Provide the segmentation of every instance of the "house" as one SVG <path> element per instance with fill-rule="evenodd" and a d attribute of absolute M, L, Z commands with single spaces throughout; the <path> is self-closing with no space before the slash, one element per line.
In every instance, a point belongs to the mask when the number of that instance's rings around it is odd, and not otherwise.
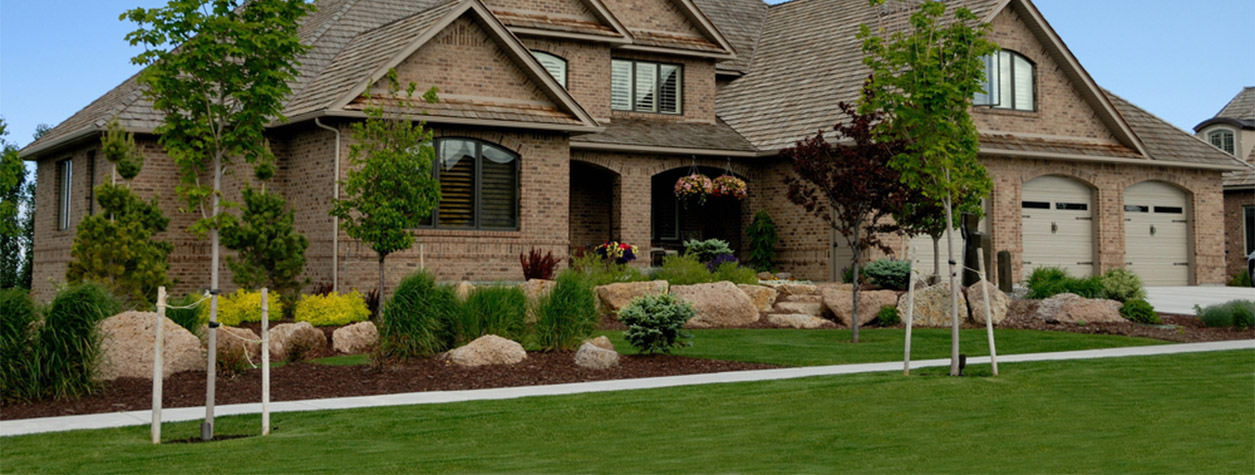
<path fill-rule="evenodd" d="M 1224 218 L 1226 266 L 1226 274 L 1232 276 L 1247 272 L 1247 258 L 1255 249 L 1255 87 L 1246 87 L 1222 109 L 1215 116 L 1200 123 L 1194 129 L 1197 137 L 1229 154 L 1244 160 L 1251 165 L 1251 169 L 1224 174 L 1223 190 L 1224 194 Z"/>
<path fill-rule="evenodd" d="M 756 211 L 766 209 L 780 227 L 779 265 L 801 277 L 830 280 L 847 264 L 849 255 L 825 224 L 786 201 L 783 179 L 792 171 L 780 151 L 838 121 L 837 101 L 854 101 L 865 74 L 855 33 L 859 23 L 902 23 L 912 8 L 894 3 L 876 8 L 861 0 L 799 0 L 772 6 L 753 0 L 321 0 L 298 34 L 312 48 L 304 55 L 284 113 L 290 120 L 273 124 L 267 134 L 280 164 L 272 187 L 285 195 L 296 215 L 297 228 L 310 239 L 306 275 L 312 282 L 359 288 L 373 286 L 376 258 L 367 247 L 345 235 L 327 213 L 345 171 L 352 123 L 363 119 L 361 94 L 391 67 L 402 80 L 440 88 L 442 100 L 423 117 L 436 134 L 437 171 L 445 198 L 429 224 L 415 230 L 419 245 L 389 257 L 389 281 L 426 266 L 444 280 L 519 280 L 518 255 L 534 247 L 565 257 L 574 249 L 616 238 L 649 249 L 675 249 L 685 238 L 723 238 L 744 252 L 743 231 Z M 981 157 L 995 180 L 985 223 L 995 250 L 1011 251 L 1014 279 L 1021 280 L 1035 267 L 1057 265 L 1085 275 L 1124 266 L 1154 284 L 1220 283 L 1224 280 L 1221 174 L 1244 166 L 1237 160 L 1097 86 L 1029 0 L 965 0 L 960 2 L 994 25 L 993 37 L 1004 49 L 993 58 L 999 72 L 973 114 L 981 132 Z M 183 232 L 194 217 L 176 212 L 176 171 L 151 134 L 160 120 L 132 77 L 21 151 L 38 165 L 39 187 L 35 243 L 35 291 L 44 296 L 64 273 L 76 222 L 95 211 L 90 188 L 110 175 L 99 154 L 99 135 L 113 116 L 137 134 L 149 162 L 131 188 L 160 198 L 173 223 L 166 235 L 175 245 L 170 272 L 184 291 L 207 285 L 208 244 Z M 693 171 L 736 174 L 749 184 L 750 198 L 713 200 L 701 207 L 680 207 L 671 190 L 677 178 Z"/>

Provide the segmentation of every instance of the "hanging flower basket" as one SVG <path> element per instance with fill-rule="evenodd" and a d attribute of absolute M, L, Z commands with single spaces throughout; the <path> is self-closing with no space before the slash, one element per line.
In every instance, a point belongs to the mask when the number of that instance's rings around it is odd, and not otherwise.
<path fill-rule="evenodd" d="M 740 200 L 744 199 L 748 196 L 747 185 L 744 181 L 731 175 L 723 175 L 712 180 L 712 195 L 718 197 L 728 197 Z"/>
<path fill-rule="evenodd" d="M 704 204 L 707 196 L 712 193 L 713 184 L 711 180 L 707 177 L 698 173 L 694 173 L 677 180 L 674 191 L 677 198 L 686 203 L 692 200 L 697 201 L 699 205 Z"/>
<path fill-rule="evenodd" d="M 595 248 L 594 251 L 604 259 L 613 261 L 618 264 L 625 264 L 635 260 L 638 251 L 637 247 L 622 242 L 609 241 Z"/>

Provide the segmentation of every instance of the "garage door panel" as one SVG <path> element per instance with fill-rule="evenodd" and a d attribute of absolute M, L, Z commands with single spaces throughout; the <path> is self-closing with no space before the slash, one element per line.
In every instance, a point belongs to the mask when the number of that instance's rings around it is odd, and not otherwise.
<path fill-rule="evenodd" d="M 1189 216 L 1184 192 L 1170 185 L 1154 182 L 1142 182 L 1129 187 L 1124 193 L 1125 211 L 1125 240 L 1126 268 L 1139 276 L 1146 285 L 1188 285 L 1190 268 L 1189 252 Z"/>
<path fill-rule="evenodd" d="M 1037 178 L 1025 183 L 1022 193 L 1022 228 L 1023 260 L 1025 276 L 1040 267 L 1061 267 L 1074 276 L 1087 276 L 1093 273 L 1093 207 L 1092 192 L 1089 187 L 1078 181 L 1063 177 L 1048 176 Z"/>

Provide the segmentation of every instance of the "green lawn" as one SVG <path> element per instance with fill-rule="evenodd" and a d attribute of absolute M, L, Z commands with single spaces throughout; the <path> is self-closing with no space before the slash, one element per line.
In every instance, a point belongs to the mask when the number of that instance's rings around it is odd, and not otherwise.
<path fill-rule="evenodd" d="M 147 426 L 8 438 L 0 442 L 0 469 L 4 472 L 428 472 L 835 472 L 1023 473 L 1070 472 L 1255 473 L 1255 351 L 1003 365 L 1001 377 L 946 377 L 944 368 L 924 370 L 910 377 L 886 373 L 452 404 L 273 415 L 277 428 L 272 435 L 199 444 L 149 444 Z M 258 416 L 219 418 L 218 434 L 254 434 Z M 198 423 L 167 424 L 166 441 L 197 436 Z"/>
<path fill-rule="evenodd" d="M 853 344 L 850 330 L 790 330 L 786 329 L 724 330 L 694 330 L 693 347 L 678 350 L 673 354 L 702 358 L 765 363 L 787 366 L 805 366 L 900 361 L 903 357 L 904 330 L 871 328 L 860 330 L 860 343 Z M 1020 354 L 1163 344 L 1168 342 L 1158 340 L 1111 335 L 1094 335 L 1073 333 L 1007 329 L 995 330 L 996 346 L 1000 354 Z M 912 339 L 912 360 L 950 358 L 950 329 L 914 329 Z M 984 329 L 961 330 L 961 351 L 972 356 L 988 355 L 987 335 Z M 621 353 L 632 354 L 637 353 L 622 337 L 622 332 L 598 332 L 609 337 Z"/>

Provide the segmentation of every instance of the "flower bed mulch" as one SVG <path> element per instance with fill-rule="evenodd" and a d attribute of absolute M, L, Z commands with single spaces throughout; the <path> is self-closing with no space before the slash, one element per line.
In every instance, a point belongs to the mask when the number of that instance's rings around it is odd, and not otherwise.
<path fill-rule="evenodd" d="M 271 401 L 281 401 L 431 391 L 477 389 L 551 384 L 775 368 L 771 365 L 710 360 L 671 356 L 623 356 L 618 367 L 604 371 L 586 369 L 573 364 L 573 353 L 533 353 L 525 361 L 516 365 L 464 368 L 433 358 L 414 361 L 393 367 L 377 368 L 368 365 L 354 366 L 331 366 L 307 363 L 285 365 L 271 370 Z M 147 379 L 124 378 L 107 384 L 96 394 L 75 399 L 12 403 L 5 403 L 0 409 L 0 420 L 5 420 L 151 409 L 151 381 Z M 206 377 L 204 371 L 175 374 L 165 379 L 163 387 L 163 408 L 204 406 Z M 260 402 L 261 387 L 260 370 L 250 370 L 233 377 L 220 377 L 216 384 L 216 405 Z"/>

